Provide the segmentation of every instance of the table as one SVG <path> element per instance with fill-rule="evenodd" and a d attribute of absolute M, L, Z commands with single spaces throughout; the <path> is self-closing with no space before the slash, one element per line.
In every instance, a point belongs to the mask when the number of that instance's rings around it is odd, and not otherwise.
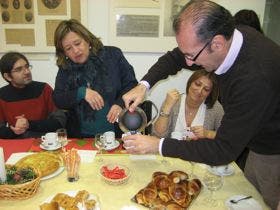
<path fill-rule="evenodd" d="M 131 199 L 139 190 L 147 185 L 151 180 L 152 173 L 156 171 L 170 172 L 174 170 L 181 170 L 190 173 L 191 169 L 191 165 L 189 162 L 174 158 L 170 158 L 162 157 L 158 155 L 154 156 L 132 156 L 127 154 L 115 153 L 111 153 L 107 154 L 97 155 L 92 163 L 82 163 L 80 170 L 80 179 L 76 182 L 68 182 L 66 178 L 66 171 L 51 179 L 43 181 L 41 181 L 38 191 L 32 198 L 25 200 L 10 201 L 6 200 L 0 200 L 0 209 L 7 210 L 38 210 L 41 203 L 45 201 L 48 197 L 60 192 L 84 189 L 98 196 L 102 210 L 136 210 L 146 210 L 148 209 L 132 202 Z M 227 209 L 224 203 L 226 199 L 234 195 L 242 194 L 245 195 L 252 195 L 254 199 L 258 201 L 264 210 L 268 210 L 269 209 L 264 203 L 261 196 L 247 180 L 242 172 L 235 163 L 231 163 L 231 165 L 235 171 L 234 175 L 224 177 L 224 184 L 222 188 L 215 193 L 215 197 L 219 202 L 220 205 L 212 209 L 223 210 Z M 126 184 L 118 186 L 113 186 L 106 183 L 102 180 L 99 174 L 99 170 L 102 165 L 108 163 L 115 163 L 125 165 L 132 171 L 132 175 Z M 203 201 L 209 194 L 206 188 L 203 188 L 200 194 L 191 205 L 189 209 L 192 210 L 202 210 L 208 209 Z M 201 180 L 206 170 L 205 164 L 194 164 L 194 174 Z M 149 157 L 145 159 L 141 158 L 136 160 L 134 157 Z M 102 157 L 103 162 L 98 161 L 98 157 Z"/>

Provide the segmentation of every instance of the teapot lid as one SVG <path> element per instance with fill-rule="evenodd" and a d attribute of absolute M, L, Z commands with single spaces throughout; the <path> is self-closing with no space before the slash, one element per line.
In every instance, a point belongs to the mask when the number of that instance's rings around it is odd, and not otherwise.
<path fill-rule="evenodd" d="M 119 123 L 120 129 L 124 132 L 140 132 L 144 130 L 146 126 L 147 122 L 147 118 L 145 113 L 141 108 L 137 107 L 136 107 L 135 111 L 131 112 L 127 109 L 123 109 L 119 116 Z"/>

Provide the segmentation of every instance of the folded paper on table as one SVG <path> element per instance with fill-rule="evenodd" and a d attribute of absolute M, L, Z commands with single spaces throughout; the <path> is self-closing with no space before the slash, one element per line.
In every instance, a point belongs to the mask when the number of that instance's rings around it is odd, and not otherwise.
<path fill-rule="evenodd" d="M 11 165 L 15 164 L 21 159 L 24 157 L 28 156 L 29 155 L 33 154 L 33 152 L 21 152 L 19 153 L 15 153 L 11 154 L 11 155 L 6 162 L 6 164 L 11 164 Z"/>
<path fill-rule="evenodd" d="M 156 156 L 154 155 L 129 155 L 130 159 L 133 160 L 156 160 Z"/>
<path fill-rule="evenodd" d="M 5 164 L 4 155 L 3 149 L 4 148 L 0 147 L 0 180 L 1 182 L 5 182 L 7 177 L 6 176 Z"/>
<path fill-rule="evenodd" d="M 93 162 L 94 159 L 96 155 L 97 151 L 91 150 L 78 150 L 78 154 L 79 154 L 81 158 L 81 162 L 84 163 L 89 163 Z"/>

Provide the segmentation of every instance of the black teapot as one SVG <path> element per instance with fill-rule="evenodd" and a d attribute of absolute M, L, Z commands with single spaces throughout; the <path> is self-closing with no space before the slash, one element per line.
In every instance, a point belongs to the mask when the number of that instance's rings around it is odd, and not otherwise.
<path fill-rule="evenodd" d="M 130 132 L 130 134 L 133 134 L 140 133 L 148 126 L 153 123 L 158 114 L 158 110 L 156 106 L 153 102 L 149 101 L 155 109 L 156 110 L 156 114 L 148 123 L 147 121 L 147 117 L 145 112 L 140 107 L 136 107 L 136 109 L 132 112 L 130 112 L 127 108 L 123 109 L 119 116 L 118 120 L 120 129 L 125 133 Z"/>

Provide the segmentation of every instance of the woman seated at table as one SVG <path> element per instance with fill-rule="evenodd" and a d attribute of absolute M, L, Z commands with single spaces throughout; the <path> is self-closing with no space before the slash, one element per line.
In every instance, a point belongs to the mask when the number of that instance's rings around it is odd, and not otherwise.
<path fill-rule="evenodd" d="M 178 132 L 186 139 L 196 140 L 200 138 L 205 138 L 214 139 L 224 113 L 222 106 L 217 100 L 218 96 L 218 88 L 216 79 L 214 74 L 207 72 L 204 70 L 198 70 L 191 75 L 187 83 L 186 90 L 186 94 L 181 94 L 175 89 L 169 91 L 166 96 L 165 100 L 162 105 L 160 114 L 153 127 L 153 133 L 159 137 L 172 137 L 171 134 L 174 131 Z"/>
<path fill-rule="evenodd" d="M 121 50 L 115 47 L 103 46 L 102 42 L 78 21 L 73 19 L 62 21 L 56 29 L 54 37 L 54 43 L 56 48 L 57 64 L 59 68 L 56 78 L 55 87 L 53 97 L 56 104 L 59 108 L 68 110 L 68 135 L 72 137 L 92 137 L 96 134 L 115 130 L 116 119 L 121 111 L 124 104 L 122 100 L 122 95 L 138 84 L 133 68 L 125 58 Z"/>

